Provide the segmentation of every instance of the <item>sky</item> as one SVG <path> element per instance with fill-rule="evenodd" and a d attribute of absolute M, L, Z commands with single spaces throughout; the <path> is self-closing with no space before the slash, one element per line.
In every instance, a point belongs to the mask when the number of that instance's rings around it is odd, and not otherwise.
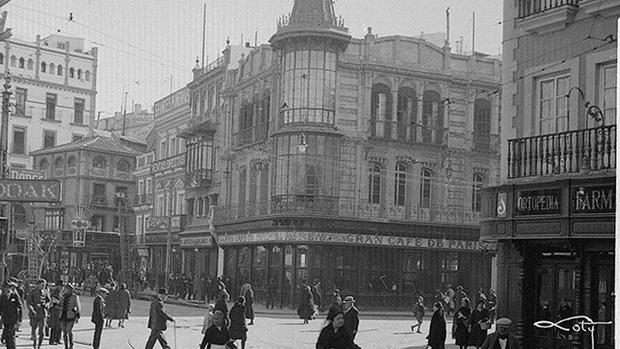
<path fill-rule="evenodd" d="M 256 36 L 259 44 L 265 44 L 276 30 L 276 21 L 282 15 L 290 13 L 294 0 L 53 0 L 12 0 L 1 9 L 9 11 L 6 27 L 13 28 L 13 37 L 34 42 L 38 33 L 43 37 L 54 33 L 85 38 L 87 48 L 98 47 L 99 54 L 96 108 L 104 118 L 122 109 L 124 91 L 128 92 L 128 111 L 132 102 L 142 104 L 144 108 L 151 109 L 154 102 L 181 88 L 191 81 L 193 68 L 197 58 L 202 56 L 203 4 L 206 4 L 206 53 L 209 62 L 215 60 L 224 48 L 228 36 L 233 44 L 250 41 L 253 46 Z M 336 14 L 343 17 L 351 35 L 355 38 L 363 38 L 367 27 L 372 27 L 374 33 L 380 36 L 394 35 L 417 36 L 423 33 L 445 32 L 445 10 L 450 7 L 450 36 L 453 53 L 456 47 L 455 42 L 462 35 L 464 49 L 471 52 L 472 34 L 472 13 L 475 12 L 476 33 L 475 50 L 495 55 L 500 53 L 502 36 L 502 1 L 476 0 L 334 0 Z M 71 12 L 74 21 L 68 21 Z"/>

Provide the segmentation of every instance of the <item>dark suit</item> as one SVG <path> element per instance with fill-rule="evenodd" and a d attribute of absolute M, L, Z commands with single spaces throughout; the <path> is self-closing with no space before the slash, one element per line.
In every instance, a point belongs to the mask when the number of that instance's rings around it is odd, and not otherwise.
<path fill-rule="evenodd" d="M 19 322 L 22 316 L 22 303 L 21 298 L 17 292 L 14 291 L 7 295 L 3 294 L 0 299 L 0 313 L 2 316 L 3 329 L 2 338 L 4 339 L 7 349 L 12 349 L 16 348 L 15 339 L 15 334 L 18 322 Z"/>
<path fill-rule="evenodd" d="M 220 326 L 219 328 L 215 325 L 211 325 L 206 331 L 204 335 L 203 339 L 200 345 L 200 349 L 210 349 L 212 344 L 220 345 L 224 345 L 230 341 L 228 330 L 225 326 Z"/>
<path fill-rule="evenodd" d="M 152 349 L 157 340 L 164 349 L 170 349 L 163 332 L 167 329 L 167 321 L 173 321 L 173 318 L 166 313 L 163 308 L 164 305 L 163 300 L 159 295 L 151 302 L 148 326 L 151 330 L 151 333 L 146 344 L 145 349 Z"/>
<path fill-rule="evenodd" d="M 494 332 L 487 336 L 481 348 L 484 349 L 499 349 L 501 348 L 499 340 L 498 332 Z M 521 347 L 518 339 L 513 335 L 509 333 L 507 340 L 506 349 L 520 349 Z"/>
<path fill-rule="evenodd" d="M 98 349 L 100 345 L 100 341 L 104 323 L 104 311 L 105 303 L 102 297 L 99 295 L 93 300 L 93 309 L 91 318 L 91 322 L 95 324 L 95 330 L 93 340 L 93 348 Z"/>
<path fill-rule="evenodd" d="M 352 306 L 349 310 L 344 313 L 344 326 L 348 329 L 352 336 L 353 340 L 354 340 L 359 328 L 359 312 L 355 306 Z"/>

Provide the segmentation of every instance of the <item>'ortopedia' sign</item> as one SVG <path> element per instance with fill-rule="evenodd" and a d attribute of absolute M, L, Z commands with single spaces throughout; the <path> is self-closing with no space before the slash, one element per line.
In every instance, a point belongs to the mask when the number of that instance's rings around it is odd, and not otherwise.
<path fill-rule="evenodd" d="M 13 201 L 36 202 L 57 202 L 61 200 L 61 185 L 59 181 L 55 180 L 24 180 L 2 179 L 0 182 L 0 201 Z"/>

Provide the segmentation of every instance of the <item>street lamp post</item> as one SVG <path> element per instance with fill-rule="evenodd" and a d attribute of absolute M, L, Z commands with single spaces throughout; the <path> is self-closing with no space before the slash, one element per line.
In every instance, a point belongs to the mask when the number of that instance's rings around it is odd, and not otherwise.
<path fill-rule="evenodd" d="M 171 228 L 172 209 L 169 209 L 168 216 L 167 237 L 166 254 L 165 277 L 164 275 L 165 288 L 168 289 L 169 283 L 169 278 L 171 270 L 170 268 L 171 266 L 171 254 L 172 246 L 171 248 L 172 238 L 172 226 Z"/>

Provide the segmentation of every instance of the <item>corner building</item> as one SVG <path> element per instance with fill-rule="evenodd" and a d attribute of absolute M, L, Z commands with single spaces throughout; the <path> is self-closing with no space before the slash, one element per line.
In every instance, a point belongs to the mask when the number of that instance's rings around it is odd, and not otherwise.
<path fill-rule="evenodd" d="M 543 320 L 556 322 L 582 314 L 597 322 L 614 321 L 614 263 L 615 227 L 617 49 L 618 18 L 620 5 L 617 0 L 555 1 L 504 1 L 504 35 L 505 89 L 510 92 L 503 95 L 502 109 L 507 118 L 502 119 L 501 185 L 484 191 L 481 239 L 498 242 L 498 314 L 509 316 L 517 325 L 525 348 L 592 348 L 590 332 L 537 328 L 534 323 Z M 593 328 L 594 348 L 614 348 L 614 325 L 598 325 Z M 562 322 L 563 327 L 571 328 L 572 322 Z"/>
<path fill-rule="evenodd" d="M 285 306 L 295 304 L 303 281 L 321 280 L 325 303 L 335 286 L 367 308 L 409 309 L 418 294 L 429 298 L 447 284 L 463 284 L 470 292 L 491 286 L 493 246 L 479 241 L 478 217 L 480 206 L 479 187 L 496 183 L 498 176 L 499 60 L 484 55 L 466 56 L 452 54 L 447 44 L 442 48 L 418 38 L 397 36 L 379 38 L 370 31 L 363 39 L 353 39 L 335 13 L 331 0 L 295 1 L 291 14 L 278 20 L 278 29 L 268 44 L 252 48 L 242 56 L 237 69 L 228 69 L 223 88 L 224 115 L 213 138 L 220 148 L 218 176 L 219 194 L 213 220 L 219 250 L 218 273 L 230 278 L 233 295 L 244 281 L 251 281 L 258 301 L 265 301 L 268 284 L 276 284 L 278 304 Z"/>

